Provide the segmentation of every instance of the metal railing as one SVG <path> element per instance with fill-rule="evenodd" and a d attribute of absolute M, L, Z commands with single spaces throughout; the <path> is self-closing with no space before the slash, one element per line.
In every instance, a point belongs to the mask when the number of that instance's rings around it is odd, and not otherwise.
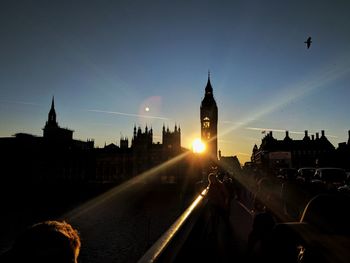
<path fill-rule="evenodd" d="M 208 187 L 200 193 L 192 203 L 171 226 L 152 246 L 139 260 L 138 263 L 165 262 L 171 262 L 175 261 L 178 254 L 181 250 L 191 232 L 207 202 L 207 197 Z"/>

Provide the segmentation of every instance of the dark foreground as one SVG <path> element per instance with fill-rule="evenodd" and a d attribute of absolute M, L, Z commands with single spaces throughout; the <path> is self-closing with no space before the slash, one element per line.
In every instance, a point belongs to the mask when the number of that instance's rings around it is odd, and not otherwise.
<path fill-rule="evenodd" d="M 44 220 L 63 219 L 72 224 L 80 233 L 82 244 L 80 262 L 136 262 L 157 239 L 175 220 L 189 203 L 194 195 L 190 193 L 184 194 L 177 185 L 149 185 L 142 183 L 137 183 L 127 187 L 106 185 L 102 186 L 86 186 L 79 188 L 72 186 L 46 188 L 46 190 L 27 187 L 16 193 L 21 193 L 11 199 L 2 199 L 2 208 L 0 232 L 0 253 L 8 249 L 18 234 L 31 224 Z"/>

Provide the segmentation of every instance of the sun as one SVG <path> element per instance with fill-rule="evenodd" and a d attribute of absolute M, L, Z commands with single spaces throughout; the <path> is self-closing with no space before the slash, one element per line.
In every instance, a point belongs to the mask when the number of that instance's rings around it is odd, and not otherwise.
<path fill-rule="evenodd" d="M 197 139 L 194 140 L 192 144 L 192 148 L 194 153 L 203 153 L 205 150 L 205 145 L 201 140 L 197 138 Z"/>

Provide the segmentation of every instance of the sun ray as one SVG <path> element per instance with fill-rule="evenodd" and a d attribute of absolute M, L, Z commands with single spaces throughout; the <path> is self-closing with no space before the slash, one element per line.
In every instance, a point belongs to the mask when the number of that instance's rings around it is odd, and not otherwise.
<path fill-rule="evenodd" d="M 245 126 L 252 122 L 252 120 L 256 120 L 261 118 L 261 117 L 271 113 L 293 101 L 299 99 L 316 90 L 322 88 L 328 84 L 342 77 L 350 72 L 350 65 L 345 65 L 347 66 L 324 70 L 323 72 L 319 72 L 315 78 L 292 85 L 283 89 L 283 90 L 287 91 L 283 94 L 280 94 L 280 96 L 272 99 L 263 106 L 254 112 L 245 120 L 240 121 L 222 131 L 218 136 L 222 136 L 231 132 L 232 131 Z"/>
<path fill-rule="evenodd" d="M 180 161 L 184 159 L 191 151 L 187 151 L 157 166 L 152 168 L 149 170 L 144 172 L 113 188 L 99 196 L 83 204 L 67 213 L 62 216 L 62 219 L 66 219 L 73 220 L 89 213 L 95 208 L 102 205 L 107 201 L 113 197 L 117 195 L 121 195 L 125 194 L 129 191 L 131 191 L 136 184 L 143 183 L 148 180 L 151 180 L 156 175 L 160 172 L 170 167 L 176 165 Z"/>

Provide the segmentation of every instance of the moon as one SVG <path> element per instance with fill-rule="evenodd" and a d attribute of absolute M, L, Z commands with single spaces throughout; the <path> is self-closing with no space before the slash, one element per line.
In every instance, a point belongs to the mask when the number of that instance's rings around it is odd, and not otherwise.
<path fill-rule="evenodd" d="M 145 111 L 148 112 L 150 111 L 150 108 L 149 107 L 145 107 Z"/>

